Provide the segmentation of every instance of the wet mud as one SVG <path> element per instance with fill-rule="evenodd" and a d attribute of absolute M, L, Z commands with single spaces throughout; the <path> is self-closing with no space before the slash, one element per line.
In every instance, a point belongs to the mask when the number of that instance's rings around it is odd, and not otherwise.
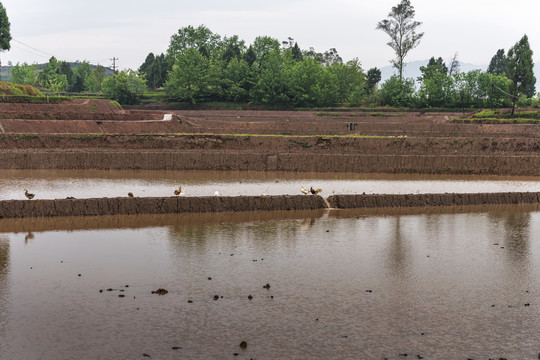
<path fill-rule="evenodd" d="M 314 210 L 331 208 L 338 209 L 391 208 L 441 207 L 484 205 L 499 205 L 540 204 L 540 192 L 508 193 L 439 194 L 382 195 L 334 195 L 325 199 L 320 196 L 270 196 L 206 197 L 129 198 L 69 199 L 43 200 L 10 200 L 0 201 L 0 218 L 22 218 L 88 216 L 195 213 L 266 211 Z"/>

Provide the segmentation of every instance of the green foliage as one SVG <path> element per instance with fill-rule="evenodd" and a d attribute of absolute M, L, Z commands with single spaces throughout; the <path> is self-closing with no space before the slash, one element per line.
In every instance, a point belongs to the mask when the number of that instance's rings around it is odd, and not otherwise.
<path fill-rule="evenodd" d="M 11 68 L 11 72 L 10 81 L 17 84 L 34 86 L 37 84 L 38 76 L 38 65 L 36 64 L 28 65 L 26 62 L 21 65 L 19 63 Z"/>
<path fill-rule="evenodd" d="M 383 83 L 380 90 L 380 94 L 383 105 L 387 105 L 401 107 L 411 107 L 414 103 L 414 98 L 413 96 L 415 91 L 413 79 L 406 79 L 400 80 L 398 76 L 394 75 L 388 79 L 385 83 Z"/>
<path fill-rule="evenodd" d="M 101 92 L 102 88 L 102 84 L 106 76 L 106 70 L 103 66 L 99 65 L 94 68 L 90 74 L 90 75 L 87 80 L 90 92 L 97 93 Z"/>
<path fill-rule="evenodd" d="M 167 55 L 173 62 L 177 55 L 188 49 L 193 49 L 198 51 L 202 55 L 207 58 L 213 56 L 219 47 L 221 39 L 219 35 L 215 34 L 208 28 L 204 25 L 201 25 L 195 29 L 193 26 L 189 26 L 179 29 L 177 33 L 172 35 L 167 53 Z"/>
<path fill-rule="evenodd" d="M 366 95 L 370 95 L 374 93 L 378 84 L 381 80 L 381 70 L 376 67 L 369 69 L 366 76 Z"/>
<path fill-rule="evenodd" d="M 149 53 L 144 63 L 140 66 L 139 71 L 140 74 L 145 74 L 147 80 L 148 86 L 152 89 L 156 89 L 164 86 L 167 77 L 167 73 L 170 69 L 170 63 L 166 59 L 164 54 L 155 57 L 153 53 Z"/>
<path fill-rule="evenodd" d="M 236 102 L 245 102 L 249 101 L 249 93 L 253 83 L 252 73 L 248 63 L 242 59 L 238 60 L 236 57 L 231 59 L 224 71 L 222 83 L 222 87 L 224 98 L 229 101 Z"/>
<path fill-rule="evenodd" d="M 432 107 L 454 106 L 455 85 L 453 77 L 448 76 L 446 73 L 440 70 L 436 70 L 429 73 L 425 73 L 422 82 L 418 95 L 421 106 Z"/>
<path fill-rule="evenodd" d="M 40 91 L 33 87 L 28 85 L 23 85 L 0 81 L 0 94 L 4 95 L 21 97 L 28 96 L 44 96 Z"/>
<path fill-rule="evenodd" d="M 90 90 L 90 85 L 89 81 L 92 70 L 88 61 L 83 61 L 76 66 L 73 71 L 73 79 L 70 85 L 70 91 L 78 93 Z"/>
<path fill-rule="evenodd" d="M 508 60 L 505 54 L 504 49 L 499 49 L 495 55 L 492 58 L 488 67 L 487 72 L 488 74 L 499 75 L 504 75 L 507 73 L 508 69 Z"/>
<path fill-rule="evenodd" d="M 48 63 L 43 70 L 39 73 L 38 78 L 38 84 L 42 87 L 46 89 L 54 94 L 67 91 L 68 87 L 68 82 L 66 74 L 61 74 L 60 69 L 60 64 L 55 57 L 51 57 Z"/>
<path fill-rule="evenodd" d="M 287 75 L 285 71 L 285 60 L 281 55 L 278 49 L 262 57 L 262 61 L 254 72 L 257 79 L 250 93 L 251 100 L 257 103 L 274 105 L 278 104 L 283 105 L 289 103 L 288 90 L 287 86 L 288 82 Z"/>
<path fill-rule="evenodd" d="M 176 54 L 171 72 L 169 72 L 169 77 L 165 84 L 165 90 L 170 99 L 177 101 L 188 101 L 193 104 L 209 98 L 217 92 L 217 84 L 219 77 L 217 77 L 218 70 L 212 59 L 205 57 L 197 50 L 193 48 L 189 48 L 177 54 Z"/>
<path fill-rule="evenodd" d="M 420 70 L 423 75 L 418 78 L 418 81 L 422 81 L 430 79 L 437 75 L 442 74 L 446 75 L 448 73 L 448 69 L 441 57 L 436 59 L 432 56 L 426 66 L 420 66 Z"/>
<path fill-rule="evenodd" d="M 533 70 L 534 64 L 532 58 L 533 52 L 530 47 L 527 36 L 525 34 L 519 42 L 514 45 L 508 52 L 508 78 L 511 80 L 509 88 L 509 92 L 512 96 L 512 115 L 514 112 L 515 106 L 521 94 L 524 94 L 531 98 L 535 92 L 535 87 L 536 79 Z"/>
<path fill-rule="evenodd" d="M 138 97 L 143 94 L 146 89 L 146 81 L 143 76 L 141 76 L 132 70 L 123 70 L 117 74 L 104 80 L 102 86 L 103 93 L 110 99 L 118 101 L 121 104 L 132 104 L 136 103 Z"/>
<path fill-rule="evenodd" d="M 10 50 L 10 42 L 12 38 L 10 32 L 10 23 L 7 15 L 6 10 L 2 3 L 0 3 L 0 49 L 3 50 Z"/>

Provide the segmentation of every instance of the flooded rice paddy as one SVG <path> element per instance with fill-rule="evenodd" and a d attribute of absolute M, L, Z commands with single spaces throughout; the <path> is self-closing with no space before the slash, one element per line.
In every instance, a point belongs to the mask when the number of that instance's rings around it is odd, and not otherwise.
<path fill-rule="evenodd" d="M 540 206 L 509 206 L 424 209 L 287 212 L 270 212 L 76 218 L 0 220 L 0 359 L 405 359 L 536 359 L 540 350 Z M 176 183 L 177 178 L 166 180 L 169 187 Z M 153 292 L 161 289 L 168 290 L 164 296 Z M 152 182 L 145 178 L 134 181 L 146 184 Z"/>
<path fill-rule="evenodd" d="M 25 199 L 23 189 L 27 189 L 36 195 L 36 199 L 57 199 L 69 197 L 82 198 L 93 198 L 127 196 L 128 192 L 140 197 L 152 197 L 173 196 L 173 191 L 182 186 L 186 196 L 212 196 L 217 191 L 224 196 L 255 195 L 296 195 L 301 194 L 299 186 L 321 188 L 325 197 L 335 194 L 406 194 L 439 193 L 518 192 L 533 192 L 540 191 L 540 179 L 524 177 L 438 176 L 360 174 L 261 172 L 185 171 L 102 171 L 44 170 L 0 170 L 0 200 Z"/>

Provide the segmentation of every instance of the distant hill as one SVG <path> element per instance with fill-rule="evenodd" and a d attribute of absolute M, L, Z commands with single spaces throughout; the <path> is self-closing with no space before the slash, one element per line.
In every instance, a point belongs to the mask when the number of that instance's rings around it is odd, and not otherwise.
<path fill-rule="evenodd" d="M 424 60 L 420 61 L 416 61 L 407 63 L 404 69 L 404 77 L 408 78 L 412 78 L 416 81 L 421 75 L 420 67 L 428 64 L 429 60 Z M 478 69 L 486 72 L 488 65 L 478 65 L 467 63 L 459 62 L 459 72 L 467 72 Z M 381 84 L 391 77 L 392 75 L 397 74 L 397 70 L 391 65 L 389 65 L 384 67 L 380 68 L 381 72 Z M 540 93 L 540 62 L 535 63 L 534 70 L 535 76 L 537 80 L 536 90 Z"/>
<path fill-rule="evenodd" d="M 6 65 L 2 65 L 0 69 L 0 81 L 9 81 L 11 73 L 11 70 L 12 66 Z M 113 76 L 114 72 L 111 68 L 105 67 L 106 72 L 106 76 Z M 79 62 L 70 62 L 70 65 L 72 69 L 76 67 L 81 63 Z M 38 68 L 39 70 L 43 70 L 47 64 L 48 63 L 44 63 L 42 64 L 38 64 Z M 90 64 L 91 69 L 93 70 L 98 66 Z"/>

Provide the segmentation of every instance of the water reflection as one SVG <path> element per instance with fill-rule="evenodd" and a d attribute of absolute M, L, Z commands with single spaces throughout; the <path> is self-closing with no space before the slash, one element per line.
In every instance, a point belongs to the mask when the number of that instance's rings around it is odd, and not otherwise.
<path fill-rule="evenodd" d="M 6 320 L 9 306 L 9 291 L 8 284 L 10 260 L 10 246 L 9 237 L 4 235 L 0 234 L 0 339 L 5 339 Z"/>
<path fill-rule="evenodd" d="M 235 213 L 12 220 L 0 220 L 0 313 L 0 358 L 143 358 L 143 353 L 159 359 L 190 358 L 240 358 L 380 359 L 411 358 L 439 359 L 454 358 L 536 358 L 539 344 L 529 335 L 540 331 L 540 237 L 540 208 L 535 205 L 409 209 L 369 209 L 326 211 Z M 162 286 L 170 292 L 164 297 L 150 292 Z M 249 344 L 245 351 L 237 345 L 244 340 Z"/>

